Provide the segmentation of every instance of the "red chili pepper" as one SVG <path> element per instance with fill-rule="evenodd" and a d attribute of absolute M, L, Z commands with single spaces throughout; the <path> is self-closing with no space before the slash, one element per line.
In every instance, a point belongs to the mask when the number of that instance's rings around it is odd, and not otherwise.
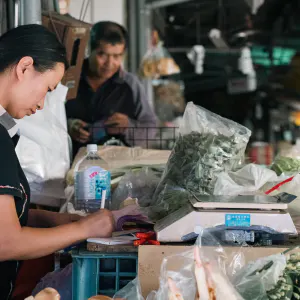
<path fill-rule="evenodd" d="M 281 182 L 273 187 L 269 190 L 264 193 L 268 195 L 269 195 L 269 194 L 278 189 L 283 185 L 286 183 L 287 183 L 293 180 L 294 176 L 292 177 L 291 177 Z"/>
<path fill-rule="evenodd" d="M 149 239 L 153 237 L 155 233 L 153 232 L 150 232 L 146 233 L 136 233 L 136 237 L 140 239 Z"/>
<path fill-rule="evenodd" d="M 142 239 L 134 241 L 133 245 L 135 246 L 139 246 L 145 243 L 146 241 L 146 239 Z"/>
<path fill-rule="evenodd" d="M 160 242 L 155 240 L 151 240 L 147 241 L 150 245 L 160 245 Z"/>

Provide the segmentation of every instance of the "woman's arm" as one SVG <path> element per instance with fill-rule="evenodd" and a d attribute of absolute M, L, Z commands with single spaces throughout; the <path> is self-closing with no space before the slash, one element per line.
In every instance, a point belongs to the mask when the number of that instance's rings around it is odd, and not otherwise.
<path fill-rule="evenodd" d="M 30 209 L 29 212 L 27 225 L 28 227 L 39 228 L 50 228 L 58 226 L 67 224 L 78 221 L 83 217 L 76 214 L 60 213 L 52 212 L 44 210 L 36 209 Z"/>
<path fill-rule="evenodd" d="M 21 260 L 37 258 L 47 255 L 76 243 L 90 237 L 107 237 L 111 235 L 114 225 L 112 214 L 106 210 L 102 210 L 79 221 L 53 228 L 42 229 L 26 227 L 21 227 L 16 212 L 14 197 L 7 195 L 0 195 L 0 202 L 1 207 L 0 212 L 0 261 L 13 260 Z"/>

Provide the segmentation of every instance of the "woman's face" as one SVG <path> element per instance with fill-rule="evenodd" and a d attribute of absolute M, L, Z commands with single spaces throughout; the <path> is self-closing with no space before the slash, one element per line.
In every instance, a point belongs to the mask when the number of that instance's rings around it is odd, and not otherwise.
<path fill-rule="evenodd" d="M 63 77 L 65 69 L 63 63 L 57 63 L 53 69 L 41 73 L 35 70 L 32 58 L 30 57 L 23 57 L 13 71 L 13 78 L 10 90 L 8 93 L 8 99 L 6 107 L 7 112 L 15 119 L 20 119 L 35 113 L 39 109 L 43 109 L 46 93 L 54 90 Z"/>

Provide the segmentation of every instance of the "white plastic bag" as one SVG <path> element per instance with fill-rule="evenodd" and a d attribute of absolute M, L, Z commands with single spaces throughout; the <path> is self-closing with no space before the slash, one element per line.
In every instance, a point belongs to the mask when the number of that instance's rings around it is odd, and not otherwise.
<path fill-rule="evenodd" d="M 281 193 L 286 193 L 291 194 L 297 196 L 297 197 L 293 202 L 289 204 L 288 211 L 290 214 L 298 233 L 300 232 L 300 174 L 295 175 L 295 176 L 284 181 L 274 183 L 274 182 L 267 183 L 263 186 L 261 190 L 265 192 L 270 196 L 274 196 Z"/>
<path fill-rule="evenodd" d="M 70 158 L 69 139 L 67 131 L 67 126 L 65 110 L 65 101 L 68 88 L 60 84 L 53 92 L 47 94 L 45 101 L 44 109 L 31 116 L 18 121 L 20 129 L 20 139 L 16 151 L 22 167 L 31 187 L 32 199 L 34 203 L 39 203 L 39 198 L 44 197 L 49 198 L 49 204 L 47 200 L 42 202 L 42 204 L 53 206 L 53 199 L 57 199 L 64 198 L 64 182 L 66 173 L 70 166 Z"/>
<path fill-rule="evenodd" d="M 253 164 L 250 164 L 245 166 L 239 170 L 235 172 L 231 171 L 227 172 L 223 172 L 218 175 L 214 188 L 213 195 L 226 195 L 230 196 L 239 195 L 255 194 L 264 193 L 259 191 L 267 182 L 275 182 L 280 180 L 275 172 L 262 166 Z"/>

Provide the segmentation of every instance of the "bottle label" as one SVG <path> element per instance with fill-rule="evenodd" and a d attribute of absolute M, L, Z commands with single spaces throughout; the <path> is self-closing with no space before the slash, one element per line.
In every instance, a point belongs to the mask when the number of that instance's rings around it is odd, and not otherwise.
<path fill-rule="evenodd" d="M 105 170 L 98 166 L 94 166 L 87 169 L 84 171 L 76 173 L 76 199 L 81 200 L 95 200 L 101 203 L 102 195 L 103 191 L 106 190 L 106 200 L 110 198 L 110 194 L 111 176 L 109 171 Z"/>

